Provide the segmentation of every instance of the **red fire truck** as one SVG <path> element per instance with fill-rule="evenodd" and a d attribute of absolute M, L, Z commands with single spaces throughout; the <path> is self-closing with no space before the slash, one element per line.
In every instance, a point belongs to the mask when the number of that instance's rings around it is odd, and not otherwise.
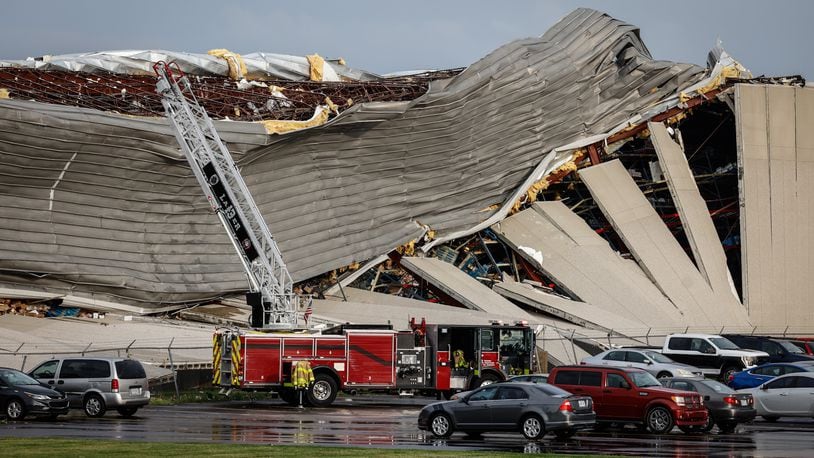
<path fill-rule="evenodd" d="M 296 396 L 291 380 L 292 363 L 302 360 L 308 361 L 313 369 L 315 381 L 306 393 L 307 402 L 315 406 L 327 406 L 333 402 L 339 390 L 403 391 L 440 393 L 448 396 L 457 391 L 466 390 L 505 379 L 509 375 L 530 373 L 535 338 L 528 325 L 522 321 L 509 326 L 501 323 L 481 326 L 459 325 L 438 325 L 417 323 L 412 319 L 409 331 L 394 331 L 390 325 L 340 325 L 317 334 L 302 332 L 266 332 L 219 329 L 214 335 L 214 356 L 213 383 L 224 388 L 275 391 L 287 402 L 295 404 Z M 457 350 L 462 351 L 465 364 L 455 364 L 453 353 Z"/>

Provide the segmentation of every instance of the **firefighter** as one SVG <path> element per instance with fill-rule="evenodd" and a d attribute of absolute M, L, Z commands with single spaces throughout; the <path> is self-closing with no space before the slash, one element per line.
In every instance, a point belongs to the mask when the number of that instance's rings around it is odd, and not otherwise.
<path fill-rule="evenodd" d="M 315 380 L 310 362 L 304 360 L 302 361 L 297 361 L 292 364 L 292 380 L 294 387 L 298 392 L 299 406 L 301 409 L 303 406 L 303 393 L 313 384 Z"/>
<path fill-rule="evenodd" d="M 468 369 L 469 365 L 464 356 L 464 350 L 458 349 L 453 352 L 454 369 Z"/>

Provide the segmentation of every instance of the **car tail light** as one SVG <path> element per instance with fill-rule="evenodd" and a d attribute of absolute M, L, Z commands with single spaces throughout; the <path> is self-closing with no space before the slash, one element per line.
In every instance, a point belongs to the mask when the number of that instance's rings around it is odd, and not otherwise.
<path fill-rule="evenodd" d="M 731 405 L 738 405 L 738 399 L 734 396 L 727 396 L 723 398 L 724 403 Z"/>
<path fill-rule="evenodd" d="M 111 382 L 111 391 L 114 393 L 118 393 L 119 391 L 119 380 L 117 379 L 112 379 Z"/>
<path fill-rule="evenodd" d="M 565 400 L 559 405 L 559 410 L 565 412 L 563 411 L 573 412 L 573 408 L 571 403 L 570 400 Z"/>
<path fill-rule="evenodd" d="M 753 397 L 752 395 L 748 395 L 748 403 L 749 405 L 753 405 L 754 401 Z"/>

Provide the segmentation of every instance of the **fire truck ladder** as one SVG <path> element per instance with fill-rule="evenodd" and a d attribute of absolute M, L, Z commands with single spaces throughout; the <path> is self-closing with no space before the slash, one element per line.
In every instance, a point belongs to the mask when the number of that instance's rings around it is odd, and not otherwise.
<path fill-rule="evenodd" d="M 158 77 L 156 86 L 167 115 L 175 131 L 175 136 L 185 155 L 196 178 L 227 232 L 247 274 L 251 292 L 246 298 L 260 298 L 253 306 L 262 306 L 262 320 L 255 319 L 253 313 L 252 326 L 267 328 L 291 328 L 296 326 L 300 297 L 292 293 L 293 282 L 271 233 L 256 205 L 230 153 L 221 140 L 211 120 L 196 99 L 188 79 L 176 65 L 161 61 L 152 66 Z"/>

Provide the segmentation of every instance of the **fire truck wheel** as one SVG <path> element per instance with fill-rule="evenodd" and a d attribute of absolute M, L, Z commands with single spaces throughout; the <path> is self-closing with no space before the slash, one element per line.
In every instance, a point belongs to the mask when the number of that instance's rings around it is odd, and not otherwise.
<path fill-rule="evenodd" d="M 499 377 L 494 374 L 489 373 L 485 373 L 482 377 L 481 376 L 477 382 L 477 386 L 473 388 L 476 388 L 482 386 L 488 385 L 500 381 Z"/>
<path fill-rule="evenodd" d="M 279 398 L 285 402 L 290 405 L 298 405 L 298 399 L 296 391 L 292 389 L 283 389 L 278 392 Z"/>
<path fill-rule="evenodd" d="M 329 406 L 335 399 L 337 395 L 337 384 L 333 377 L 325 373 L 316 373 L 314 382 L 307 392 L 307 397 L 310 404 L 317 407 Z"/>

